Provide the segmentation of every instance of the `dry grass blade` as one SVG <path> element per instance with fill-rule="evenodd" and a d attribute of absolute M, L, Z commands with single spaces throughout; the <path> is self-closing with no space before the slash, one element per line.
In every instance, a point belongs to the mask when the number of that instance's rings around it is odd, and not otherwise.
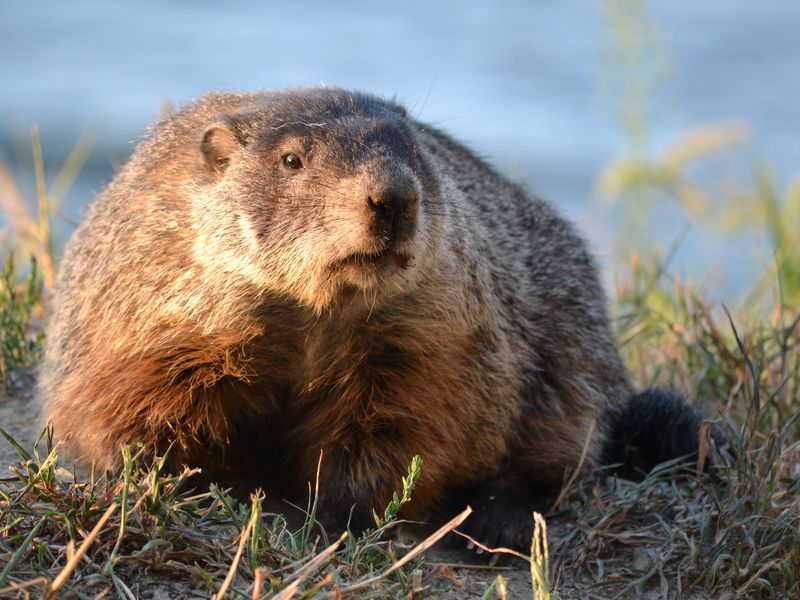
<path fill-rule="evenodd" d="M 37 232 L 36 225 L 31 216 L 21 191 L 6 165 L 0 163 L 0 207 L 7 217 L 9 225 L 15 229 L 19 237 L 32 236 Z"/>
<path fill-rule="evenodd" d="M 753 394 L 752 399 L 754 410 L 757 415 L 760 411 L 761 407 L 760 398 L 760 392 L 759 377 L 736 327 L 732 316 L 727 306 L 723 304 L 722 306 L 727 316 L 735 338 L 738 347 L 742 355 L 753 383 Z"/>
<path fill-rule="evenodd" d="M 258 514 L 254 509 L 251 513 L 247 526 L 241 535 L 238 547 L 229 569 L 225 578 L 217 593 L 212 595 L 212 600 L 222 600 L 234 579 L 246 543 L 255 528 L 255 522 Z"/>
<path fill-rule="evenodd" d="M 534 528 L 531 545 L 531 552 L 530 569 L 534 600 L 550 600 L 549 563 L 549 552 L 547 538 L 547 531 L 546 522 L 540 513 L 533 512 Z"/>
<path fill-rule="evenodd" d="M 119 506 L 116 502 L 111 504 L 92 530 L 56 578 L 51 583 L 43 596 L 44 600 L 49 600 L 56 597 L 59 590 L 71 575 L 80 560 L 86 552 L 97 536 L 103 529 L 109 519 Z"/>
<path fill-rule="evenodd" d="M 695 473 L 699 476 L 703 473 L 710 448 L 710 429 L 711 425 L 710 421 L 704 419 L 701 423 L 698 437 L 699 441 L 698 443 L 697 458 L 695 469 Z"/>
<path fill-rule="evenodd" d="M 562 506 L 572 486 L 580 474 L 587 457 L 596 425 L 596 421 L 594 418 L 590 424 L 578 464 L 571 474 L 568 480 L 562 487 L 558 497 L 552 506 L 555 511 Z"/>
<path fill-rule="evenodd" d="M 251 600 L 256 600 L 260 597 L 261 591 L 263 587 L 266 570 L 262 567 L 260 567 L 255 570 L 254 576 L 253 589 L 251 596 Z"/>
<path fill-rule="evenodd" d="M 35 255 L 40 267 L 47 287 L 51 290 L 55 280 L 55 270 L 49 224 L 50 215 L 41 212 L 50 210 L 48 199 L 44 186 L 44 169 L 41 163 L 41 149 L 38 145 L 38 129 L 33 128 L 32 132 L 34 147 L 34 163 L 37 182 L 38 216 L 34 218 L 30 211 L 20 188 L 5 165 L 0 164 L 0 208 L 7 218 L 7 224 L 14 233 L 15 242 L 19 245 L 14 250 L 18 252 L 24 250 Z"/>
<path fill-rule="evenodd" d="M 38 204 L 38 221 L 35 228 L 36 232 L 37 255 L 40 262 L 46 286 L 51 290 L 55 282 L 55 267 L 53 259 L 53 247 L 50 229 L 50 201 L 47 193 L 46 186 L 43 156 L 38 126 L 31 127 L 31 134 L 33 150 Z"/>
<path fill-rule="evenodd" d="M 39 220 L 37 229 L 41 235 L 41 240 L 49 240 L 49 221 L 50 215 L 49 198 L 46 189 L 45 175 L 43 155 L 39 127 L 35 125 L 31 127 L 31 133 L 33 152 L 38 205 L 39 213 L 38 212 Z"/>
<path fill-rule="evenodd" d="M 37 577 L 28 581 L 19 583 L 13 583 L 7 587 L 3 588 L 0 588 L 0 598 L 29 598 L 33 596 L 25 590 L 29 588 L 33 588 L 43 584 L 46 584 L 50 581 L 44 577 Z"/>
<path fill-rule="evenodd" d="M 490 586 L 488 586 L 482 597 L 482 600 L 487 600 L 494 594 L 501 600 L 507 600 L 508 596 L 508 591 L 506 582 L 502 575 L 499 575 Z"/>
<path fill-rule="evenodd" d="M 316 556 L 295 573 L 296 578 L 293 582 L 274 597 L 274 600 L 287 600 L 293 597 L 298 590 L 300 585 L 315 571 L 329 559 L 348 536 L 348 532 L 344 532 L 337 541 L 332 544 L 322 552 Z"/>
<path fill-rule="evenodd" d="M 338 592 L 342 595 L 352 593 L 369 587 L 384 579 L 389 575 L 400 569 L 405 565 L 419 556 L 429 549 L 450 532 L 463 523 L 472 512 L 472 508 L 468 506 L 465 510 L 444 525 L 416 546 L 408 553 L 390 567 L 378 575 L 343 588 Z M 337 597 L 331 594 L 322 597 L 325 598 Z"/>
<path fill-rule="evenodd" d="M 698 126 L 688 131 L 663 153 L 663 162 L 676 170 L 682 169 L 692 163 L 705 159 L 710 155 L 718 153 L 743 144 L 752 137 L 752 133 L 747 124 L 739 121 L 727 121 Z"/>

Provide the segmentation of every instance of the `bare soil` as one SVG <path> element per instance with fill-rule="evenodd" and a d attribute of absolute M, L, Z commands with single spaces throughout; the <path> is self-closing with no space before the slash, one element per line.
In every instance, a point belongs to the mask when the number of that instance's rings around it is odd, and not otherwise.
<path fill-rule="evenodd" d="M 9 384 L 4 388 L 0 382 L 0 427 L 12 436 L 25 449 L 30 451 L 36 438 L 41 432 L 44 426 L 41 420 L 39 406 L 34 397 L 34 375 L 26 371 L 12 373 Z M 8 466 L 20 461 L 14 449 L 5 439 L 0 438 L 0 478 L 8 476 Z"/>

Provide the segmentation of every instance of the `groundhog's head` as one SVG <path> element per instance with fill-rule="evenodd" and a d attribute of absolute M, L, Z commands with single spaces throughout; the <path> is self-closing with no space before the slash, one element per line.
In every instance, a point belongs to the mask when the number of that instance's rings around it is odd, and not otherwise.
<path fill-rule="evenodd" d="M 194 198 L 193 212 L 201 233 L 194 252 L 204 264 L 249 277 L 263 289 L 289 295 L 318 309 L 340 302 L 365 301 L 371 304 L 415 288 L 436 242 L 437 221 L 441 213 L 437 185 L 415 139 L 416 126 L 401 106 L 372 96 L 333 89 L 312 89 L 260 95 L 243 110 L 219 115 L 198 134 L 197 145 L 208 177 L 201 178 L 202 191 Z"/>

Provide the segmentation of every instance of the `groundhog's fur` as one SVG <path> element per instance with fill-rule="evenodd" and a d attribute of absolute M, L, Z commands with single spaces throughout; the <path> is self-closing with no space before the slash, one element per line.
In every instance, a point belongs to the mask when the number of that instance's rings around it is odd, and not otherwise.
<path fill-rule="evenodd" d="M 536 503 L 556 492 L 588 443 L 587 468 L 621 457 L 644 470 L 660 459 L 691 450 L 697 435 L 697 415 L 677 397 L 654 393 L 634 398 L 613 340 L 597 270 L 583 239 L 551 206 L 496 173 L 491 167 L 437 129 L 417 122 L 394 102 L 336 89 L 305 89 L 274 93 L 208 95 L 158 122 L 110 186 L 98 197 L 68 245 L 61 266 L 41 383 L 47 416 L 72 457 L 117 469 L 120 445 L 143 441 L 153 452 L 164 452 L 173 440 L 172 462 L 202 467 L 208 476 L 244 488 L 260 485 L 285 496 L 299 495 L 314 476 L 322 449 L 321 506 L 323 523 L 342 527 L 355 505 L 354 521 L 365 525 L 370 509 L 384 506 L 416 453 L 423 458 L 423 475 L 405 515 L 420 519 L 459 503 L 473 502 L 479 508 L 471 529 L 492 542 L 514 543 Z M 645 459 L 631 449 L 632 442 L 652 449 Z M 624 407 L 633 405 L 638 421 L 632 425 Z M 620 441 L 621 422 L 631 427 Z"/>

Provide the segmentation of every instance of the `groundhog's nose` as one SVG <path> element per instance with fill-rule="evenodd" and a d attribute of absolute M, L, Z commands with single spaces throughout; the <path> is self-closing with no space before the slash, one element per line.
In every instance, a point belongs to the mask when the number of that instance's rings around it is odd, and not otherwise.
<path fill-rule="evenodd" d="M 381 237 L 388 237 L 393 242 L 407 240 L 415 234 L 419 197 L 413 182 L 399 181 L 389 185 L 377 186 L 370 193 L 367 198 L 368 209 L 373 218 L 375 233 Z"/>

